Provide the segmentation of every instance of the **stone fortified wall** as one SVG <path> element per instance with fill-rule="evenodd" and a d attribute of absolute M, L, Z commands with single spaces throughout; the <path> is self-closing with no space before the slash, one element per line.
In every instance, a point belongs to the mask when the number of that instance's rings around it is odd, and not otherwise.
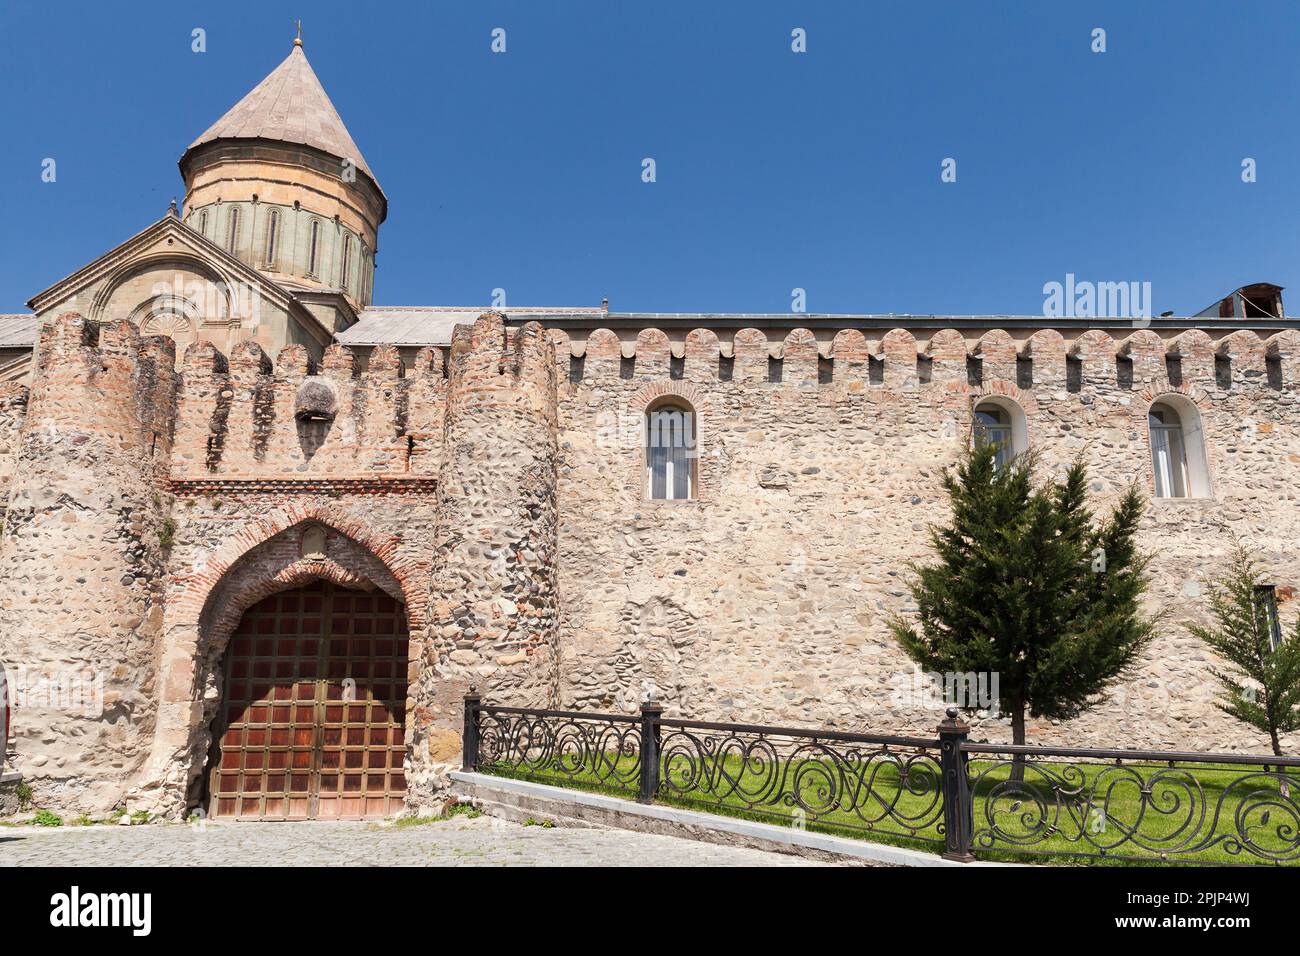
<path fill-rule="evenodd" d="M 555 706 L 559 684 L 557 632 L 559 614 L 555 565 L 557 546 L 556 473 L 556 395 L 554 350 L 542 327 L 535 322 L 507 332 L 500 315 L 485 315 L 472 326 L 457 326 L 450 352 L 444 455 L 431 553 L 433 578 L 429 638 L 416 700 L 417 714 L 431 723 L 427 744 L 413 747 L 419 790 L 427 791 L 432 778 L 460 758 L 461 697 L 472 685 L 496 703 L 518 706 Z"/>
<path fill-rule="evenodd" d="M 405 371 L 394 349 L 377 349 L 363 373 L 343 347 L 330 347 L 317 366 L 301 346 L 288 346 L 273 363 L 255 343 L 243 343 L 228 359 L 206 342 L 188 348 L 177 385 L 167 339 L 140 339 L 128 322 L 102 328 L 71 314 L 42 328 L 41 365 L 24 422 L 21 395 L 5 396 L 0 412 L 21 424 L 7 532 L 0 553 L 0 618 L 6 664 L 53 674 L 107 675 L 104 712 L 22 707 L 15 718 L 19 763 L 43 806 L 98 814 L 122 805 L 177 814 L 198 801 L 222 694 L 222 653 L 244 610 L 269 594 L 323 577 L 348 588 L 383 589 L 406 606 L 412 648 L 407 706 L 408 767 L 413 804 L 431 800 L 459 756 L 460 695 L 472 684 L 499 701 L 553 704 L 557 690 L 555 359 L 540 325 L 507 331 L 496 314 L 458 331 L 450 356 L 426 348 Z"/>
<path fill-rule="evenodd" d="M 22 393 L 0 395 L 0 463 L 7 422 L 18 423 L 5 535 L 0 545 L 0 654 L 9 665 L 103 676 L 103 707 L 96 713 L 26 706 L 14 716 L 20 767 L 45 806 L 96 814 L 123 804 L 177 814 L 197 802 L 220 698 L 224 646 L 244 610 L 264 596 L 318 578 L 387 592 L 406 605 L 412 638 L 407 709 L 409 804 L 428 804 L 459 757 L 460 694 L 475 685 L 493 702 L 631 711 L 651 686 L 672 711 L 705 718 L 923 732 L 936 720 L 884 625 L 889 613 L 908 610 L 905 562 L 923 557 L 926 526 L 947 516 L 938 476 L 968 442 L 974 402 L 991 395 L 1023 408 L 1030 441 L 1053 471 L 1084 454 L 1101 504 L 1150 475 L 1146 414 L 1152 399 L 1169 394 L 1195 404 L 1204 426 L 1213 496 L 1151 502 L 1143 536 L 1156 555 L 1152 601 L 1169 615 L 1140 672 L 1100 708 L 1067 726 L 1034 726 L 1036 739 L 1094 744 L 1260 749 L 1263 742 L 1213 710 L 1208 654 L 1179 625 L 1205 616 L 1205 582 L 1236 536 L 1256 545 L 1272 581 L 1293 586 L 1300 570 L 1300 333 L 1235 333 L 1217 342 L 1194 330 L 1166 342 L 1144 329 L 1119 342 L 1096 330 L 1069 341 L 1042 331 L 1020 344 L 996 330 L 975 341 L 945 330 L 921 346 L 902 329 L 871 339 L 850 330 L 821 345 L 804 329 L 775 344 L 747 329 L 724 347 L 710 331 L 691 332 L 678 355 L 662 332 L 643 330 L 630 356 L 605 329 L 578 343 L 534 325 L 512 330 L 495 314 L 458 329 L 450 351 L 425 350 L 404 370 L 394 350 L 380 347 L 360 374 L 346 349 L 331 347 L 318 365 L 297 345 L 272 361 L 250 343 L 227 358 L 205 343 L 187 349 L 177 386 L 168 341 L 138 336 L 128 323 L 99 327 L 71 314 L 43 327 L 38 371 L 25 415 Z M 693 405 L 699 421 L 698 499 L 682 503 L 645 500 L 641 426 L 648 405 L 670 394 Z"/>
<path fill-rule="evenodd" d="M 160 337 L 141 338 L 128 322 L 97 327 L 71 312 L 42 327 L 37 369 L 14 466 L 0 555 L 0 625 L 4 659 L 26 701 L 13 720 L 19 767 L 43 799 L 64 806 L 101 806 L 114 801 L 145 759 L 156 717 L 154 657 L 162 623 L 166 465 L 171 451 L 171 421 L 176 385 L 172 342 Z"/>
<path fill-rule="evenodd" d="M 0 510 L 7 506 L 7 490 L 13 477 L 21 445 L 21 427 L 26 415 L 28 396 L 28 387 L 15 382 L 0 383 Z"/>
<path fill-rule="evenodd" d="M 348 588 L 381 589 L 406 605 L 413 660 L 423 651 L 429 590 L 428 544 L 433 535 L 446 391 L 442 354 L 424 349 L 409 370 L 403 370 L 393 349 L 378 349 L 365 373 L 357 374 L 350 351 L 331 346 L 317 365 L 302 346 L 287 346 L 273 363 L 254 342 L 241 344 L 228 359 L 207 342 L 187 348 L 175 421 L 176 441 L 168 487 L 175 499 L 172 515 L 174 533 L 168 564 L 164 634 L 158 650 L 160 720 L 148 762 L 130 795 L 133 805 L 170 812 L 198 803 L 222 692 L 222 654 L 244 610 L 270 594 L 323 578 Z M 419 730 L 408 720 L 408 737 Z M 307 544 L 316 529 L 323 538 Z"/>
<path fill-rule="evenodd" d="M 1291 329 L 1262 342 L 1253 332 L 1236 332 L 1216 343 L 1199 330 L 1166 341 L 1143 329 L 1118 342 L 1096 329 L 1067 342 L 1056 331 L 1040 331 L 1020 345 L 1000 330 L 968 342 L 958 331 L 941 331 L 921 346 L 903 329 L 872 339 L 849 330 L 820 345 L 806 329 L 770 344 L 760 330 L 740 330 L 725 350 L 711 331 L 692 331 L 676 355 L 664 333 L 647 328 L 629 356 L 606 329 L 574 343 L 554 332 L 560 357 L 561 703 L 568 707 L 631 710 L 652 685 L 670 712 L 717 720 L 919 733 L 933 731 L 938 712 L 916 702 L 914 669 L 887 632 L 887 616 L 910 608 L 905 564 L 928 553 L 927 527 L 948 517 L 939 476 L 969 442 L 973 406 L 986 395 L 1019 403 L 1044 468 L 1057 473 L 1080 454 L 1087 460 L 1098 505 L 1109 506 L 1130 483 L 1152 486 L 1146 411 L 1155 397 L 1175 394 L 1195 403 L 1204 425 L 1213 497 L 1152 500 L 1143 524 L 1143 544 L 1156 553 L 1151 604 L 1168 613 L 1160 634 L 1136 673 L 1106 704 L 1065 726 L 1033 725 L 1031 739 L 1075 744 L 1259 750 L 1268 742 L 1215 710 L 1208 653 L 1181 625 L 1206 616 L 1206 584 L 1237 536 L 1258 548 L 1267 577 L 1281 586 L 1300 581 L 1300 334 Z M 646 407 L 666 394 L 688 401 L 698 413 L 698 501 L 646 501 L 641 428 Z M 976 734 L 1009 740 L 1009 729 L 977 721 Z"/>

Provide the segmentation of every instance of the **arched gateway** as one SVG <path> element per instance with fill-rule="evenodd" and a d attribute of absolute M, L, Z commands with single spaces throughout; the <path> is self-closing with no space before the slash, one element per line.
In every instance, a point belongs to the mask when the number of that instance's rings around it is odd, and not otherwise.
<path fill-rule="evenodd" d="M 214 741 L 205 777 L 208 814 L 222 818 L 285 819 L 382 817 L 400 811 L 406 789 L 403 761 L 409 635 L 405 607 L 381 590 L 366 592 L 317 579 L 306 586 L 273 594 L 247 609 L 230 639 L 223 661 L 221 707 L 212 725 Z"/>

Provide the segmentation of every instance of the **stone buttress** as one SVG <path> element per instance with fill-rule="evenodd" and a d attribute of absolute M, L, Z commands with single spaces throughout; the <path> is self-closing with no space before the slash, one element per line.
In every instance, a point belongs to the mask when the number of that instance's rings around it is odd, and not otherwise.
<path fill-rule="evenodd" d="M 439 484 L 432 559 L 429 639 L 417 694 L 417 733 L 413 744 L 412 793 L 430 792 L 432 779 L 460 760 L 461 697 L 471 685 L 494 703 L 544 707 L 554 704 L 558 690 L 556 555 L 557 545 L 557 417 L 554 349 L 542 327 L 535 323 L 507 331 L 501 314 L 487 313 L 470 326 L 457 326 L 450 351 L 442 468 Z"/>
<path fill-rule="evenodd" d="M 154 688 L 158 636 L 162 618 L 162 573 L 171 536 L 170 496 L 164 491 L 176 388 L 174 346 L 168 338 L 140 336 L 129 322 L 99 325 L 70 312 L 40 328 L 38 366 L 19 443 L 0 557 L 0 631 L 5 659 L 14 669 L 16 751 L 21 772 L 32 787 L 36 804 L 100 815 L 118 806 L 149 749 L 155 717 Z"/>

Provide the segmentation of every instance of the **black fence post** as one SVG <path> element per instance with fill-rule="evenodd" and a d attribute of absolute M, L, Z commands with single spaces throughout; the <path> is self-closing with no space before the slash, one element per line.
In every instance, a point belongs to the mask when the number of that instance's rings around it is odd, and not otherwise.
<path fill-rule="evenodd" d="M 641 712 L 640 735 L 640 793 L 637 802 L 652 803 L 659 787 L 660 742 L 661 726 L 659 722 L 662 712 L 662 706 L 653 699 L 642 702 Z"/>
<path fill-rule="evenodd" d="M 959 716 L 959 709 L 952 707 L 946 710 L 946 718 L 937 727 L 940 743 L 940 748 L 945 836 L 945 858 L 969 863 L 975 859 L 971 849 L 973 830 L 973 801 L 969 785 L 966 755 L 961 752 L 960 745 L 968 739 L 969 727 Z"/>
<path fill-rule="evenodd" d="M 462 770 L 468 772 L 476 771 L 479 760 L 479 728 L 481 698 L 475 686 L 471 686 L 464 697 L 464 712 L 462 750 Z"/>

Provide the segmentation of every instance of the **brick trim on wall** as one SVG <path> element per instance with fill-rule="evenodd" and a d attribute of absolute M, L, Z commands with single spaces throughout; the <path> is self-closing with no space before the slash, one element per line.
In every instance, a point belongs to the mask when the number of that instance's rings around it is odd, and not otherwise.
<path fill-rule="evenodd" d="M 710 455 L 710 405 L 708 395 L 686 380 L 662 379 L 646 384 L 628 399 L 627 406 L 629 416 L 635 424 L 635 428 L 629 428 L 622 434 L 626 441 L 629 432 L 635 435 L 630 463 L 629 482 L 647 507 L 688 505 L 693 501 L 709 501 L 715 499 L 718 488 L 718 470 Z M 698 454 L 695 469 L 695 494 L 692 499 L 663 501 L 649 498 L 646 486 L 646 436 L 645 417 L 648 409 L 657 400 L 669 397 L 679 398 L 690 405 L 695 415 L 695 437 Z"/>
<path fill-rule="evenodd" d="M 169 482 L 170 490 L 179 497 L 199 497 L 218 494 L 229 496 L 241 494 L 362 495 L 433 495 L 436 491 L 438 480 L 432 477 L 320 478 L 305 479 L 287 478 L 260 478 L 232 476 L 212 479 L 174 479 Z"/>
<path fill-rule="evenodd" d="M 276 509 L 248 523 L 229 537 L 208 559 L 186 572 L 172 575 L 172 583 L 181 589 L 183 595 L 171 608 L 177 622 L 197 624 L 212 593 L 235 563 L 255 548 L 294 526 L 307 522 L 317 522 L 333 529 L 366 549 L 389 570 L 401 588 L 407 608 L 410 629 L 414 632 L 425 624 L 425 589 L 417 589 L 416 582 L 427 582 L 428 563 L 399 555 L 400 538 L 373 529 L 342 506 L 333 502 L 309 500 Z"/>

